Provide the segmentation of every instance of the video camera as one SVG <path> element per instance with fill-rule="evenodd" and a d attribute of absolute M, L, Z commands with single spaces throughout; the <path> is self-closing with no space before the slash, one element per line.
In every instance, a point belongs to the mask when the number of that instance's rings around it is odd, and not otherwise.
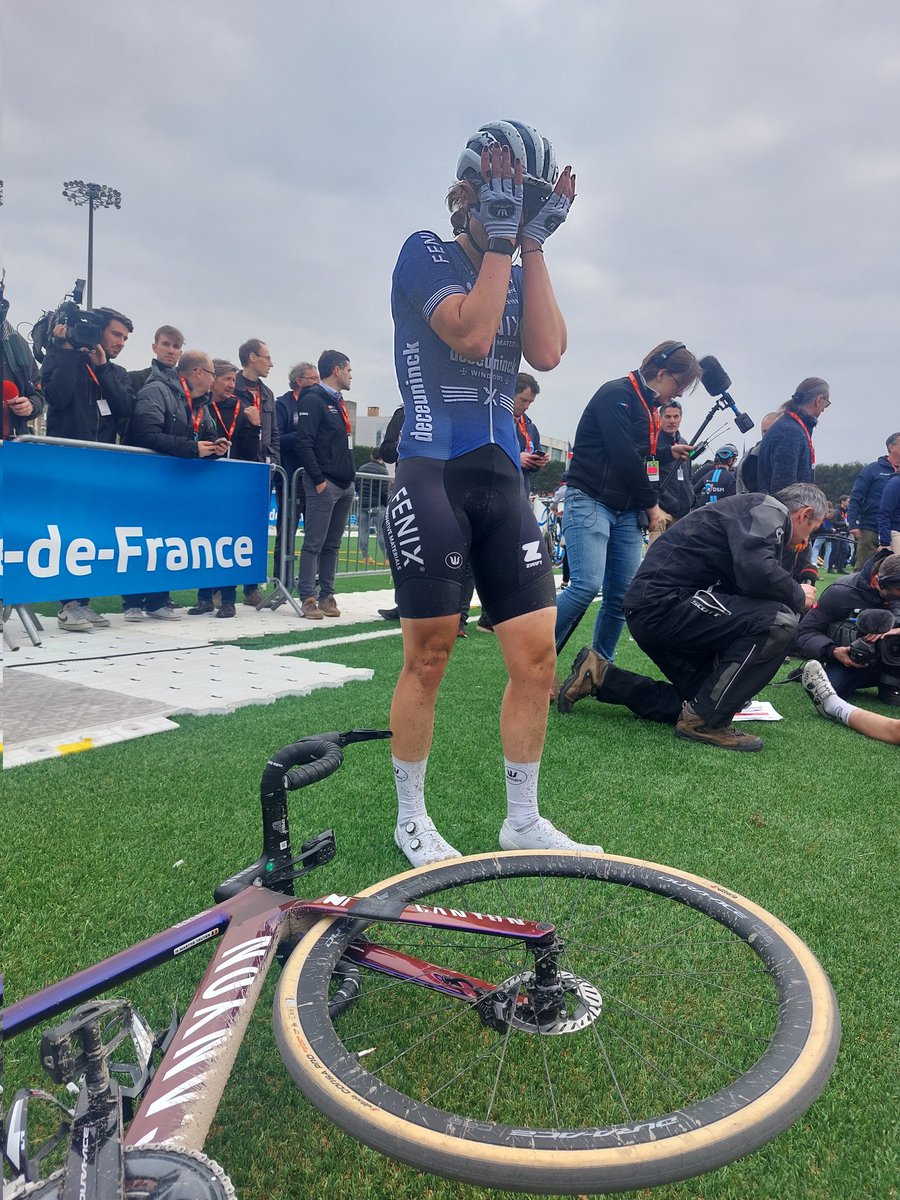
<path fill-rule="evenodd" d="M 889 608 L 857 610 L 847 618 L 829 627 L 828 635 L 837 646 L 847 646 L 852 662 L 864 667 L 878 667 L 878 696 L 881 701 L 892 706 L 900 706 L 900 636 L 881 638 L 874 642 L 866 641 L 866 634 L 885 633 L 900 625 L 900 604 L 892 604 Z"/>
<path fill-rule="evenodd" d="M 82 310 L 81 306 L 85 285 L 85 279 L 76 279 L 73 288 L 53 312 L 45 311 L 32 328 L 31 335 L 36 361 L 43 362 L 47 349 L 61 340 L 70 344 L 75 349 L 85 352 L 100 344 L 103 331 L 108 323 L 108 314 L 91 310 Z M 62 339 L 54 338 L 53 329 L 62 324 L 66 331 Z"/>

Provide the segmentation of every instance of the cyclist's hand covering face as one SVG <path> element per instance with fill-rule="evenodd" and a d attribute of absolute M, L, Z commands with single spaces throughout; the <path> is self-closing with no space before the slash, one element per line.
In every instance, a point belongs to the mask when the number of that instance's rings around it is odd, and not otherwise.
<path fill-rule="evenodd" d="M 566 219 L 575 195 L 575 177 L 569 165 L 561 174 L 551 195 L 537 213 L 529 221 L 522 230 L 522 241 L 529 240 L 541 245 Z"/>
<path fill-rule="evenodd" d="M 483 148 L 481 159 L 482 182 L 479 191 L 479 206 L 473 211 L 484 228 L 488 238 L 505 238 L 514 243 L 517 239 L 523 206 L 523 172 L 520 160 L 512 161 L 509 148 L 496 143 L 490 147 Z"/>

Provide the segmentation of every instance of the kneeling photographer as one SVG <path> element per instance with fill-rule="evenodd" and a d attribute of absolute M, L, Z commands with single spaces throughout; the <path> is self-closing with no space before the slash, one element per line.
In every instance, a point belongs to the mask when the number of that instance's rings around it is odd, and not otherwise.
<path fill-rule="evenodd" d="M 900 636 L 885 636 L 900 624 L 900 556 L 883 548 L 870 558 L 859 571 L 830 585 L 820 596 L 816 605 L 801 619 L 795 649 L 806 658 L 820 661 L 836 694 L 844 699 L 860 688 L 878 687 L 879 700 L 900 706 Z"/>
<path fill-rule="evenodd" d="M 75 440 L 115 443 L 119 422 L 131 418 L 134 400 L 126 371 L 112 361 L 122 350 L 134 326 L 128 317 L 112 309 L 80 310 L 78 303 L 81 293 L 77 283 L 73 299 L 65 301 L 54 314 L 37 323 L 33 334 L 36 356 L 43 360 L 41 379 L 47 406 L 47 436 Z"/>

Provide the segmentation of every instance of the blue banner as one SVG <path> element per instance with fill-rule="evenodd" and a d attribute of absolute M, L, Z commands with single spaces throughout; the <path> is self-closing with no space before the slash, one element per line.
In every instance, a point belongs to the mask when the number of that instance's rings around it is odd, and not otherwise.
<path fill-rule="evenodd" d="M 269 466 L 228 460 L 190 460 L 140 453 L 14 441 L 4 443 L 0 452 L 3 507 L 3 537 L 0 543 L 0 594 L 6 604 L 52 601 L 67 596 L 105 596 L 259 582 L 268 576 Z"/>

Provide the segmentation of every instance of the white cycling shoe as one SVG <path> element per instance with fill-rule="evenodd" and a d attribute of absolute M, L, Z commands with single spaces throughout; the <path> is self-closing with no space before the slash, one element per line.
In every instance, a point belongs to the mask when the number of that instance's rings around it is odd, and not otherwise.
<path fill-rule="evenodd" d="M 524 830 L 517 830 L 510 823 L 508 819 L 504 821 L 499 834 L 499 842 L 502 849 L 507 850 L 577 850 L 602 854 L 603 850 L 602 846 L 577 843 L 559 830 L 547 818 L 539 817 L 533 824 Z"/>
<path fill-rule="evenodd" d="M 433 822 L 427 817 L 398 822 L 394 834 L 395 843 L 413 866 L 417 867 L 439 862 L 461 856 L 459 852 L 438 833 Z"/>

